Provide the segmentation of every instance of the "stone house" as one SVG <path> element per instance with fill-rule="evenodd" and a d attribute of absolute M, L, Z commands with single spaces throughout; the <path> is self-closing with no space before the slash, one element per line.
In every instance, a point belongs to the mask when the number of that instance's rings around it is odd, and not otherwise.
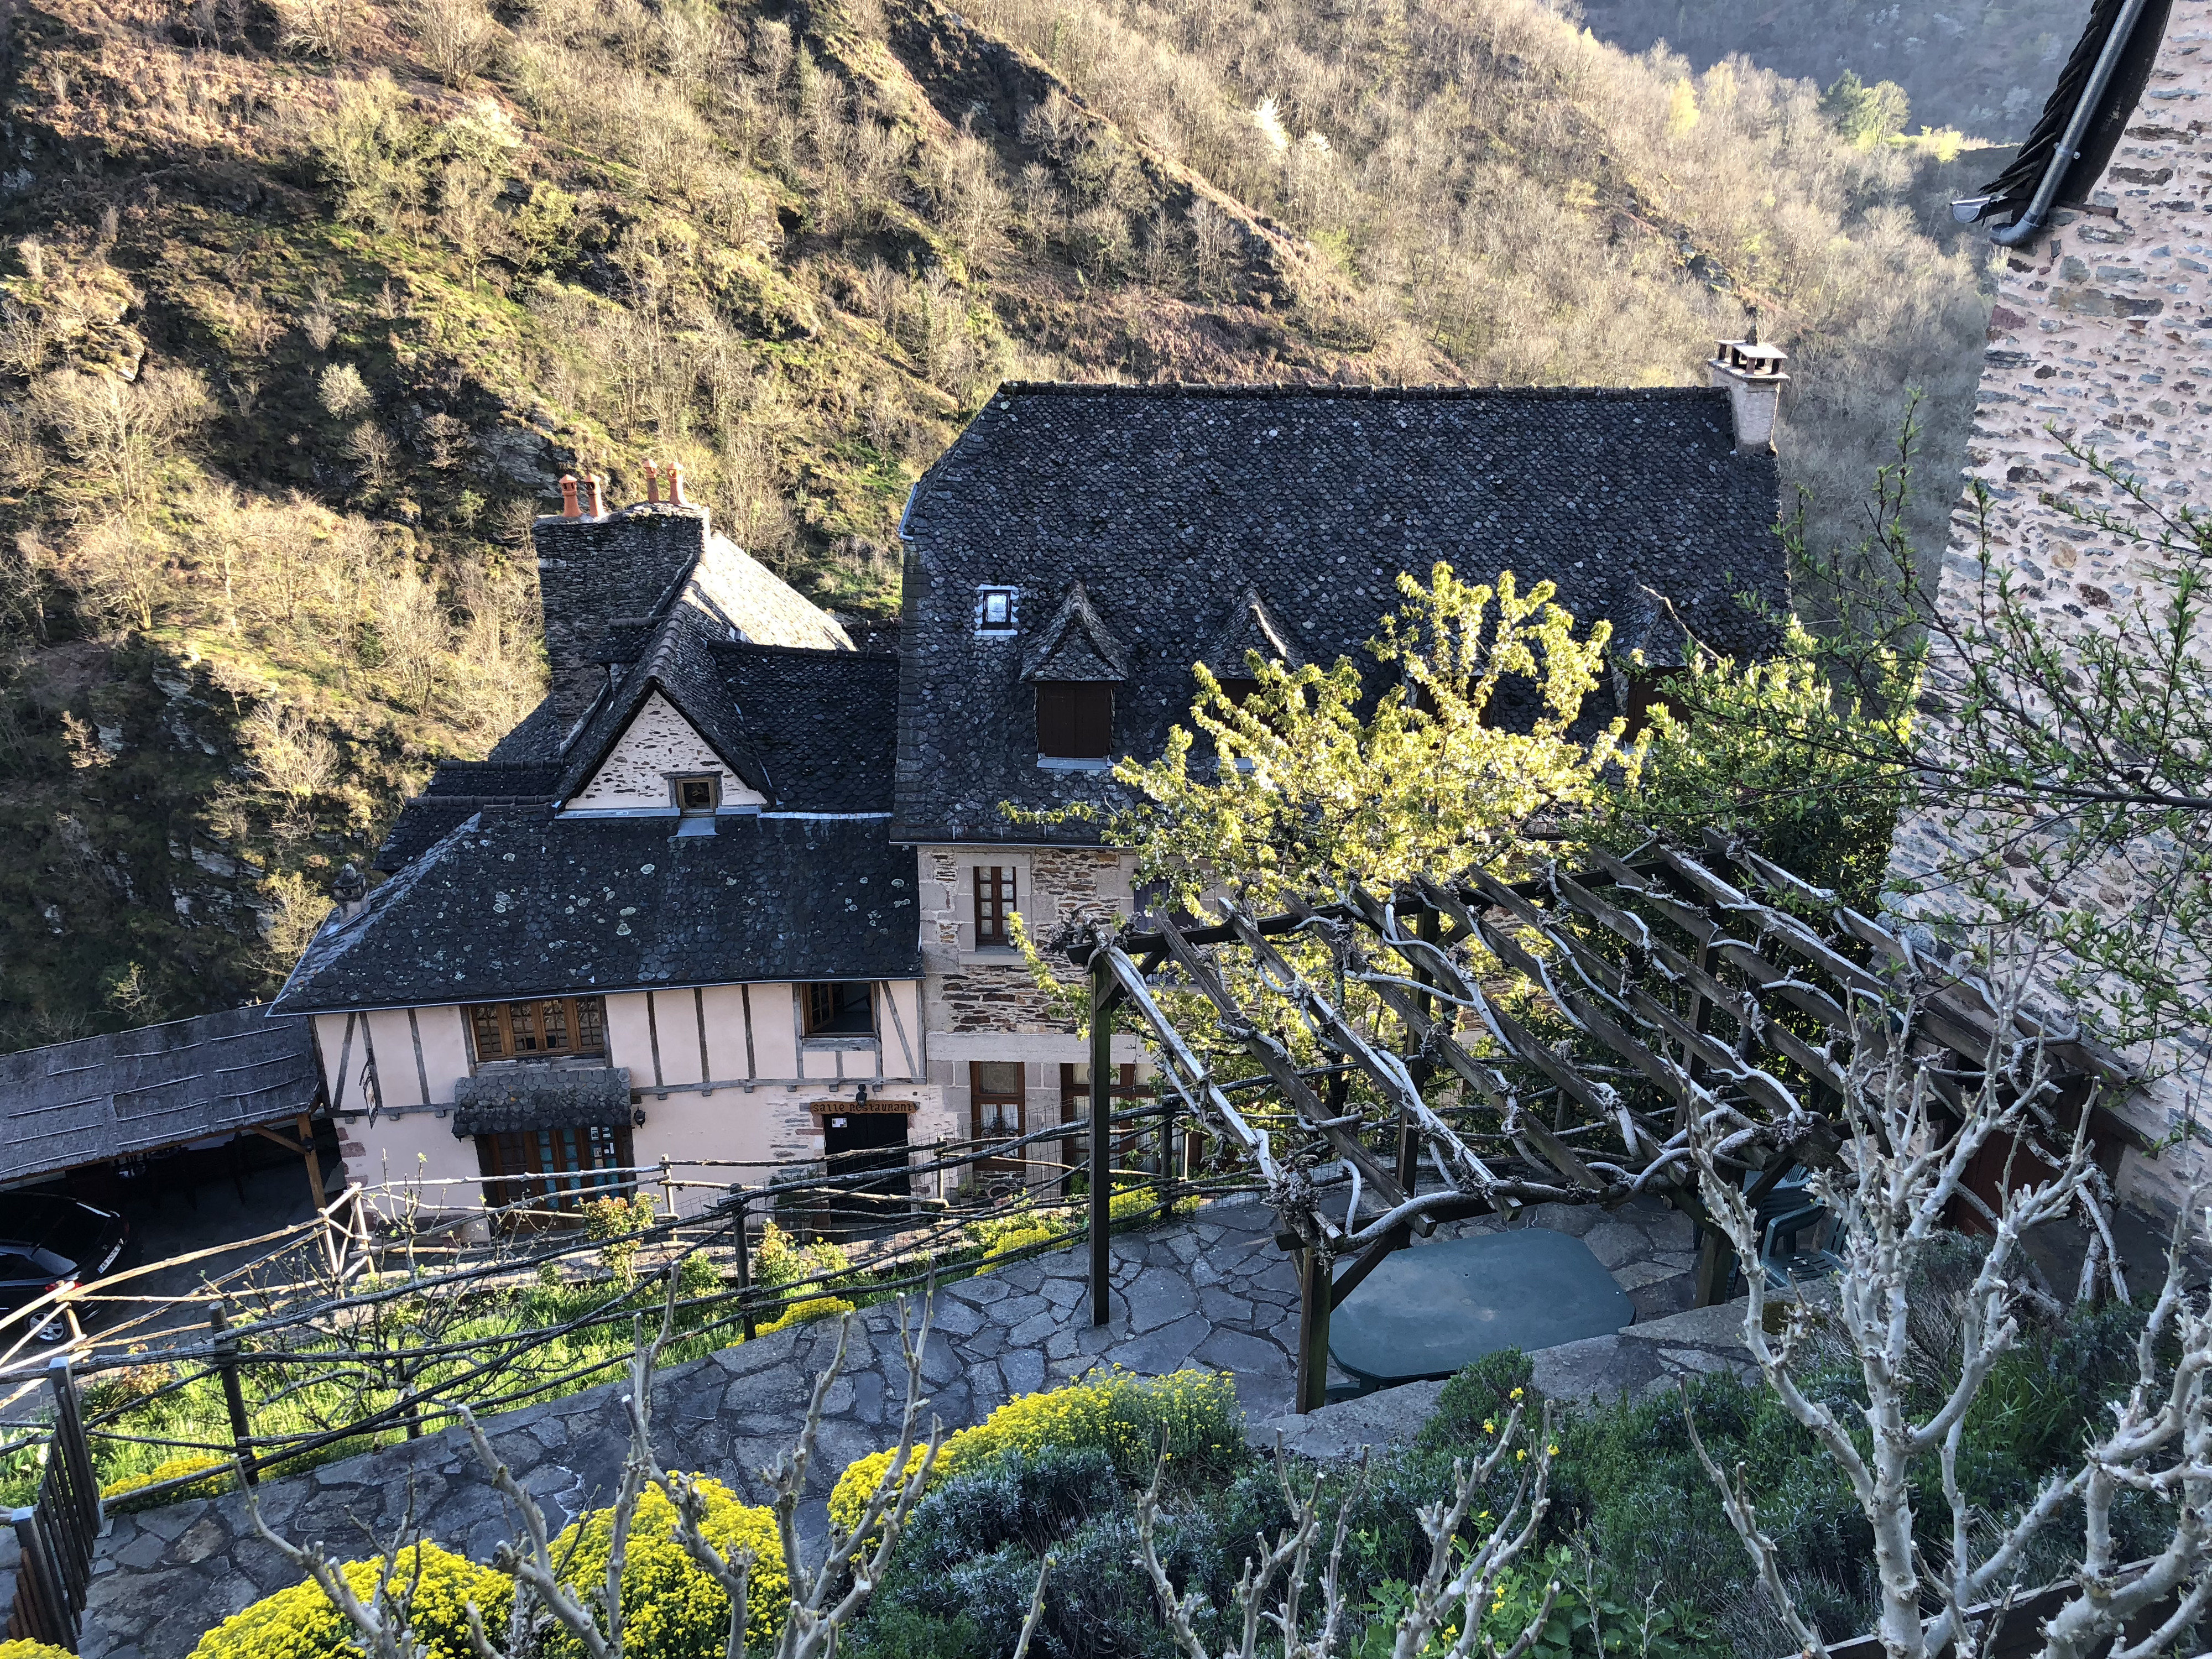
<path fill-rule="evenodd" d="M 1987 195 L 1956 207 L 1995 221 L 2002 257 L 1979 388 L 1967 473 L 1988 489 L 1987 550 L 2057 638 L 2085 638 L 2145 600 L 2155 611 L 2169 569 L 2157 547 L 2101 532 L 2064 507 L 2132 511 L 2067 447 L 2087 448 L 2171 507 L 2212 504 L 2212 4 L 2206 0 L 2133 0 L 2096 5 L 2033 133 Z M 2203 1146 L 2186 1127 L 2197 1121 L 2212 1054 L 2201 1037 L 2131 1056 L 2159 1071 L 2159 1079 L 2122 1103 L 2099 1135 L 2123 1197 L 2168 1216 L 2208 1173 Z M 1903 823 L 1892 850 L 1892 876 L 1933 884 L 1907 908 L 1922 917 L 1955 914 L 1961 901 L 1945 878 L 1982 850 L 1978 834 L 1950 834 L 1933 814 Z M 1981 593 L 1984 526 L 1962 508 L 1948 549 L 1936 603 L 1953 617 L 1971 617 Z M 2160 876 L 2151 848 L 2126 867 L 2087 873 L 2078 897 L 2118 908 Z"/>
<path fill-rule="evenodd" d="M 446 763 L 403 813 L 377 860 L 388 881 L 348 895 L 306 951 L 273 1007 L 310 1016 L 352 1172 L 368 1181 L 423 1179 L 428 1194 L 571 1204 L 617 1182 L 602 1171 L 670 1161 L 732 1166 L 678 1171 L 691 1180 L 760 1182 L 771 1164 L 922 1144 L 949 1132 L 939 1091 L 927 1084 L 914 860 L 888 840 L 897 661 L 855 651 L 840 625 L 712 529 L 705 507 L 656 501 L 609 514 L 574 500 L 536 526 L 550 683 L 546 700 L 482 763 Z M 705 1187 L 681 1189 L 678 1208 L 695 1209 L 715 1195 Z"/>
<path fill-rule="evenodd" d="M 1132 907 L 1133 856 L 1102 844 L 1102 823 L 1125 799 L 1109 775 L 1115 757 L 1160 754 L 1171 725 L 1188 720 L 1200 661 L 1230 685 L 1249 678 L 1249 653 L 1291 664 L 1364 659 L 1404 571 L 1422 576 L 1441 558 L 1472 580 L 1510 568 L 1526 583 L 1549 577 L 1579 626 L 1613 622 L 1616 673 L 1588 718 L 1601 721 L 1644 695 L 1626 661 L 1639 648 L 1654 667 L 1682 661 L 1680 621 L 1715 648 L 1741 657 L 1765 643 L 1765 627 L 1736 596 L 1788 603 L 1771 434 L 1784 377 L 1773 349 L 1723 342 L 1706 388 L 1635 390 L 1005 385 L 915 487 L 905 513 L 897 769 L 891 837 L 918 851 L 928 1075 L 958 1123 L 1037 1130 L 1088 1109 L 1086 1045 L 1051 1015 L 1010 937 L 1014 916 L 1040 944 L 1085 914 Z M 1016 821 L 1009 807 L 1033 814 L 1079 806 L 1094 816 Z M 1132 1088 L 1138 1050 L 1116 1052 Z"/>
<path fill-rule="evenodd" d="M 1645 695 L 1626 658 L 1679 663 L 1685 628 L 1724 653 L 1759 650 L 1766 630 L 1740 596 L 1787 604 L 1771 430 L 1784 377 L 1771 349 L 1725 342 L 1705 389 L 1509 390 L 1004 386 L 915 488 L 904 516 L 905 582 L 896 655 L 855 650 L 841 625 L 713 531 L 705 508 L 658 499 L 614 512 L 574 495 L 535 526 L 550 684 L 545 701 L 482 762 L 443 763 L 378 854 L 382 885 L 345 894 L 273 1006 L 311 1018 L 353 1174 L 372 1181 L 421 1176 L 452 1193 L 568 1202 L 613 1182 L 608 1170 L 720 1159 L 726 1180 L 762 1178 L 745 1166 L 848 1155 L 895 1159 L 938 1139 L 1010 1136 L 1073 1120 L 1088 1104 L 1085 1047 L 1034 982 L 1016 942 L 1137 904 L 1131 855 L 1104 842 L 1115 757 L 1156 755 L 1193 700 L 1197 661 L 1231 683 L 1249 678 L 1249 653 L 1293 663 L 1358 658 L 1397 599 L 1396 577 L 1448 559 L 1468 577 L 1551 578 L 1578 623 L 1613 623 L 1617 666 L 1593 721 Z M 1058 1148 L 1006 1167 L 1012 1180 L 1056 1181 Z M 1127 1036 L 1115 1087 L 1140 1090 L 1141 1050 Z M 1096 811 L 1041 827 L 1008 814 L 1075 806 Z"/>

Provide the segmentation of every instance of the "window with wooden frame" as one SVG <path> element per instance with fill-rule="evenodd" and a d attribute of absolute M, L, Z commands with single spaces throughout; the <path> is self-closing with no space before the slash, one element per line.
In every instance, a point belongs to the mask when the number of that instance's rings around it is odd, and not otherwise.
<path fill-rule="evenodd" d="M 1107 682 L 1040 681 L 1036 684 L 1037 752 L 1044 758 L 1103 760 L 1110 757 L 1112 736 L 1113 685 Z"/>
<path fill-rule="evenodd" d="M 471 1006 L 465 1012 L 477 1063 L 569 1056 L 604 1056 L 606 1052 L 604 1000 L 598 997 L 538 1000 Z"/>
<path fill-rule="evenodd" d="M 488 1206 L 527 1206 L 530 1209 L 575 1212 L 591 1200 L 624 1194 L 635 1187 L 634 1176 L 622 1173 L 635 1164 L 630 1128 L 618 1125 L 539 1128 L 475 1136 Z"/>
<path fill-rule="evenodd" d="M 874 1036 L 875 1028 L 871 984 L 867 982 L 814 982 L 800 987 L 806 1036 Z"/>
<path fill-rule="evenodd" d="M 975 898 L 975 946 L 978 949 L 1012 946 L 1012 926 L 1017 908 L 1016 868 L 1009 866 L 976 866 L 973 872 Z"/>
<path fill-rule="evenodd" d="M 1020 1062 L 996 1061 L 970 1061 L 971 1133 L 978 1141 L 1018 1138 L 1024 1132 L 1025 1118 L 1024 1098 L 1024 1065 Z"/>
<path fill-rule="evenodd" d="M 720 806 L 721 796 L 721 779 L 718 774 L 704 774 L 687 776 L 672 776 L 670 780 L 673 804 L 684 813 L 711 813 Z"/>

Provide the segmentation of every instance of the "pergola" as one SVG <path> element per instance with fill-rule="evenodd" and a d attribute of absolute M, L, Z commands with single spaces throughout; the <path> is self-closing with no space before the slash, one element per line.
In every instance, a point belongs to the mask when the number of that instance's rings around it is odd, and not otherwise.
<path fill-rule="evenodd" d="M 1694 1139 L 1759 1201 L 1792 1166 L 1832 1159 L 1839 1139 L 1831 1122 L 1861 1062 L 1904 1047 L 1954 1106 L 1997 1066 L 2045 1139 L 2065 1142 L 2100 1086 L 2125 1083 L 2128 1066 L 2059 1016 L 2027 1011 L 1736 842 L 1714 836 L 1698 851 L 1654 842 L 1626 859 L 1596 854 L 1574 873 L 1556 865 L 1510 883 L 1482 871 L 1445 883 L 1419 878 L 1379 897 L 1355 887 L 1344 902 L 1258 917 L 1224 898 L 1203 926 L 1155 915 L 1142 932 L 1092 927 L 1069 951 L 1089 975 L 1093 1078 L 1111 1075 L 1109 1038 L 1117 1018 L 1132 1013 L 1149 1030 L 1166 1088 L 1258 1174 L 1279 1218 L 1279 1243 L 1299 1255 L 1302 1295 L 1298 1408 L 1312 1409 L 1325 1395 L 1329 1315 L 1389 1254 L 1442 1222 L 1542 1202 L 1613 1206 L 1654 1193 L 1701 1223 L 1697 1301 L 1720 1299 L 1733 1255 L 1699 1200 Z M 1092 1315 L 1107 1318 L 1109 1181 L 1091 1183 Z M 1094 1089 L 1089 1167 L 1109 1168 L 1108 1091 Z M 1350 1178 L 1342 1200 L 1316 1184 L 1316 1165 L 1339 1163 Z M 1249 1075 L 1218 1081 L 1204 1048 L 1255 1066 Z M 1297 1027 L 1316 1063 L 1302 1065 L 1284 1033 Z M 1432 1099 L 1439 1077 L 1456 1082 L 1457 1107 Z M 2125 1132 L 2101 1109 L 2093 1127 L 2108 1139 Z"/>

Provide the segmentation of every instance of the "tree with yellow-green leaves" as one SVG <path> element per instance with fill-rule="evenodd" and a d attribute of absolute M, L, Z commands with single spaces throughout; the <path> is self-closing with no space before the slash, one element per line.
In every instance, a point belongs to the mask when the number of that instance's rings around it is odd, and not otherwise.
<path fill-rule="evenodd" d="M 1107 827 L 1107 840 L 1139 850 L 1139 878 L 1188 901 L 1209 887 L 1228 886 L 1263 906 L 1285 897 L 1334 896 L 1352 879 L 1383 885 L 1421 872 L 1442 878 L 1511 855 L 1533 826 L 1589 806 L 1615 781 L 1636 777 L 1645 753 L 1618 719 L 1587 740 L 1571 734 L 1603 665 L 1611 625 L 1601 621 L 1580 636 L 1548 580 L 1522 590 L 1510 570 L 1489 583 L 1467 581 L 1439 561 L 1426 583 L 1401 574 L 1401 605 L 1368 646 L 1378 673 L 1345 658 L 1328 668 L 1253 662 L 1256 688 L 1238 699 L 1201 665 L 1190 729 L 1176 726 L 1158 761 L 1123 760 L 1114 775 L 1137 799 Z M 1534 722 L 1498 720 L 1504 702 L 1537 704 Z"/>

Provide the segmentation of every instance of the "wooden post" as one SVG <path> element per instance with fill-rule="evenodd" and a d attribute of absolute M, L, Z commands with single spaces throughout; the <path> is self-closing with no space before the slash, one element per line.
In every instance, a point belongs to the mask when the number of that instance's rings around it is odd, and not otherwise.
<path fill-rule="evenodd" d="M 235 1451 L 246 1486 L 258 1486 L 252 1438 L 240 1381 L 238 1352 L 235 1339 L 228 1336 L 228 1322 L 224 1309 L 218 1304 L 211 1315 L 211 1325 L 216 1334 L 216 1366 L 220 1374 Z"/>
<path fill-rule="evenodd" d="M 300 1113 L 295 1117 L 296 1131 L 312 1190 L 313 1208 L 319 1212 L 324 1209 L 325 1201 L 323 1176 L 315 1147 L 313 1123 L 309 1113 Z"/>
<path fill-rule="evenodd" d="M 1109 1316 L 1111 1163 L 1110 1131 L 1114 1073 L 1111 1046 L 1114 983 L 1104 945 L 1095 946 L 1091 962 L 1091 1022 L 1089 1194 L 1088 1218 L 1091 1324 L 1105 1326 Z"/>
<path fill-rule="evenodd" d="M 1300 1275 L 1300 1338 L 1297 1366 L 1296 1411 L 1302 1414 L 1316 1410 L 1327 1402 L 1330 1316 L 1334 1298 L 1330 1258 L 1319 1248 L 1309 1247 L 1298 1252 Z"/>
<path fill-rule="evenodd" d="M 735 1256 L 735 1279 L 740 1310 L 741 1328 L 744 1338 L 750 1341 L 757 1334 L 755 1316 L 751 1300 L 746 1218 L 747 1203 L 740 1188 L 732 1211 L 734 1227 Z"/>
<path fill-rule="evenodd" d="M 1158 1167 L 1160 1178 L 1159 1198 L 1164 1206 L 1172 1200 L 1169 1188 L 1176 1176 L 1175 1140 L 1177 1113 L 1176 1102 L 1170 1098 L 1163 1103 L 1162 1117 L 1158 1133 Z"/>

